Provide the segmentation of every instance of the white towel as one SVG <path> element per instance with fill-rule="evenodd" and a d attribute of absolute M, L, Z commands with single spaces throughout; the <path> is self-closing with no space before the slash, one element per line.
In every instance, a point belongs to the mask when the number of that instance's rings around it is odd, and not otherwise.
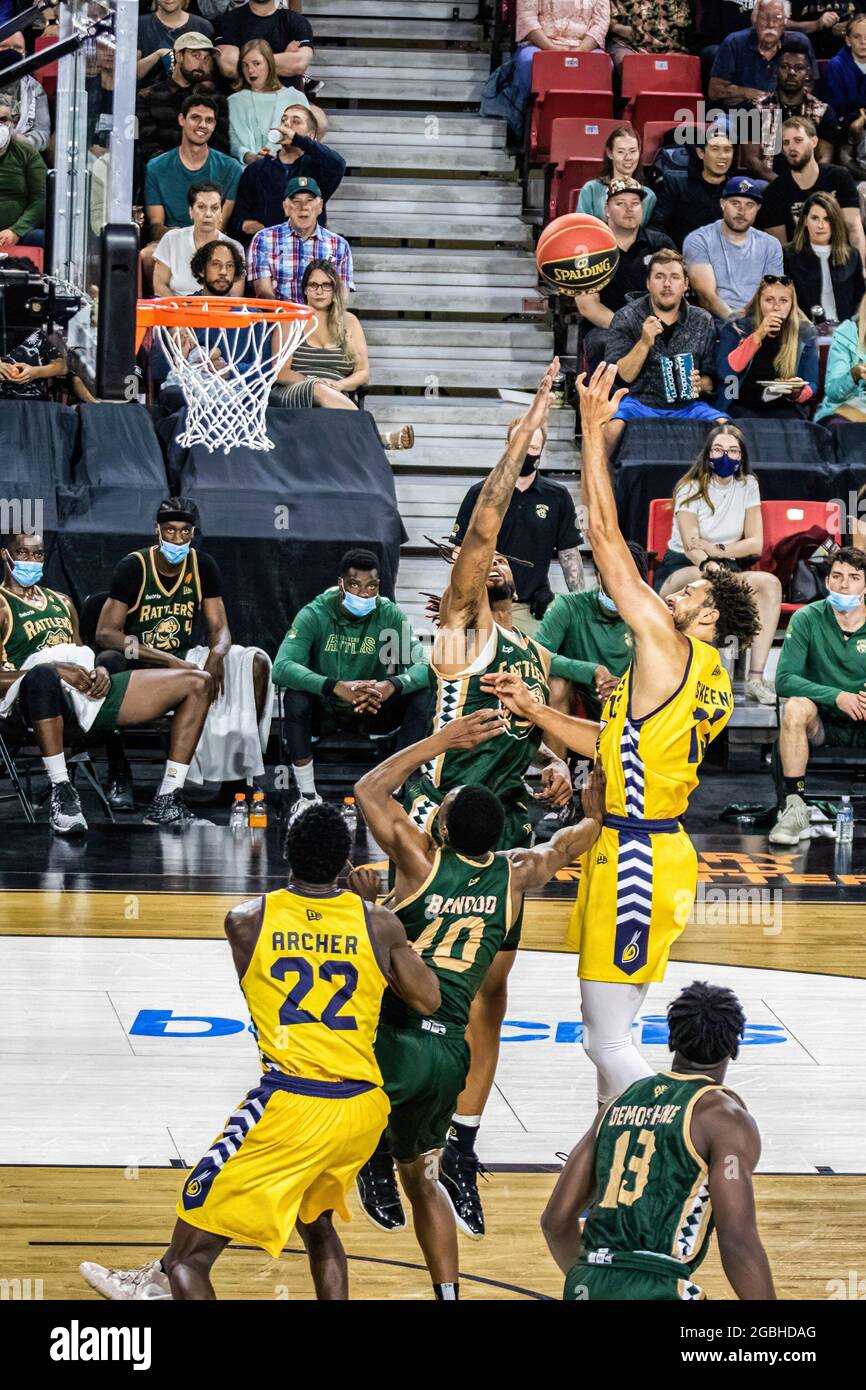
<path fill-rule="evenodd" d="M 94 668 L 95 656 L 91 648 L 70 644 L 61 644 L 40 649 L 27 657 L 21 668 L 22 672 L 39 664 L 63 662 L 79 665 L 90 671 Z M 84 732 L 90 729 L 105 698 L 94 699 L 82 693 L 63 680 L 62 687 L 70 696 L 77 721 Z M 8 690 L 0 705 L 0 715 L 5 717 L 18 697 L 21 681 L 17 680 Z"/>
<path fill-rule="evenodd" d="M 274 688 L 270 678 L 271 662 L 267 654 L 257 648 L 232 645 L 225 659 L 225 683 L 223 695 L 211 706 L 188 776 L 191 782 L 219 782 L 263 775 L 264 770 L 263 753 L 266 748 L 270 730 Z M 257 719 L 253 679 L 253 660 L 257 654 L 268 663 L 268 684 L 261 722 Z M 186 651 L 184 659 L 202 669 L 209 654 L 209 647 L 199 646 Z"/>

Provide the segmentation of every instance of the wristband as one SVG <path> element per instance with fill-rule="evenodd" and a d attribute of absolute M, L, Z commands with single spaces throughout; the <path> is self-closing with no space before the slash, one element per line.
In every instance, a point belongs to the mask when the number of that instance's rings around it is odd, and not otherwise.
<path fill-rule="evenodd" d="M 327 697 L 333 696 L 337 682 L 331 679 L 325 679 L 322 689 L 322 694 Z"/>

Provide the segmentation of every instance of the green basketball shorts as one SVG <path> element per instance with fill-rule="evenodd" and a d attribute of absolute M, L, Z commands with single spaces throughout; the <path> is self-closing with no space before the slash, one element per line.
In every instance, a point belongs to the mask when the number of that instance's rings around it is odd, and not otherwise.
<path fill-rule="evenodd" d="M 394 1157 L 400 1163 L 410 1163 L 423 1154 L 443 1147 L 458 1098 L 463 1089 L 470 1062 L 470 1052 L 462 1031 L 456 1028 L 444 1034 L 424 1030 L 422 1022 L 437 1027 L 447 1026 L 420 1019 L 418 1024 L 401 1027 L 380 1023 L 374 1050 L 383 1076 L 384 1088 L 392 1106 L 388 1124 L 389 1143 Z"/>
<path fill-rule="evenodd" d="M 563 1295 L 563 1301 L 675 1301 L 702 1300 L 707 1297 L 699 1286 L 666 1270 L 656 1273 L 646 1270 L 578 1264 L 571 1269 L 566 1277 Z"/>
<path fill-rule="evenodd" d="M 127 689 L 132 672 L 124 672 L 110 676 L 110 688 L 104 700 L 90 729 L 90 733 L 111 732 L 117 728 L 120 711 Z"/>

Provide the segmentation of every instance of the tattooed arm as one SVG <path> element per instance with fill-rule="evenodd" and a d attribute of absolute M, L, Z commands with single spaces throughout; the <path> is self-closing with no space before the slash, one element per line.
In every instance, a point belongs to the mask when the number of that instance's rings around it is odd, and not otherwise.
<path fill-rule="evenodd" d="M 585 579 L 584 568 L 579 548 L 575 547 L 558 552 L 558 557 L 569 592 L 582 592 L 585 587 Z"/>

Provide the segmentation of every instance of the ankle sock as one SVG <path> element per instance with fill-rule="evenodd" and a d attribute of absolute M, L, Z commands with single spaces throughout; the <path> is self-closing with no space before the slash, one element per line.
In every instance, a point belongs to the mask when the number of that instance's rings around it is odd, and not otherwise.
<path fill-rule="evenodd" d="M 434 1292 L 437 1301 L 459 1301 L 459 1283 L 447 1283 L 433 1283 Z"/>
<path fill-rule="evenodd" d="M 64 752 L 48 757 L 43 757 L 42 761 L 51 784 L 54 785 L 69 781 L 68 772 Z"/>
<path fill-rule="evenodd" d="M 449 1139 L 452 1139 L 459 1153 L 464 1156 L 474 1155 L 476 1142 L 482 1116 L 474 1116 L 454 1115 L 449 1133 Z"/>
<path fill-rule="evenodd" d="M 298 789 L 302 796 L 311 798 L 317 795 L 314 776 L 314 765 L 312 761 L 302 766 L 293 764 L 292 769 Z"/>
<path fill-rule="evenodd" d="M 157 795 L 164 795 L 183 788 L 189 770 L 190 764 L 181 764 L 169 759 L 166 763 L 164 774 L 158 790 Z"/>
<path fill-rule="evenodd" d="M 786 797 L 794 795 L 803 798 L 805 794 L 805 776 L 799 776 L 795 777 L 784 777 L 784 788 Z"/>

